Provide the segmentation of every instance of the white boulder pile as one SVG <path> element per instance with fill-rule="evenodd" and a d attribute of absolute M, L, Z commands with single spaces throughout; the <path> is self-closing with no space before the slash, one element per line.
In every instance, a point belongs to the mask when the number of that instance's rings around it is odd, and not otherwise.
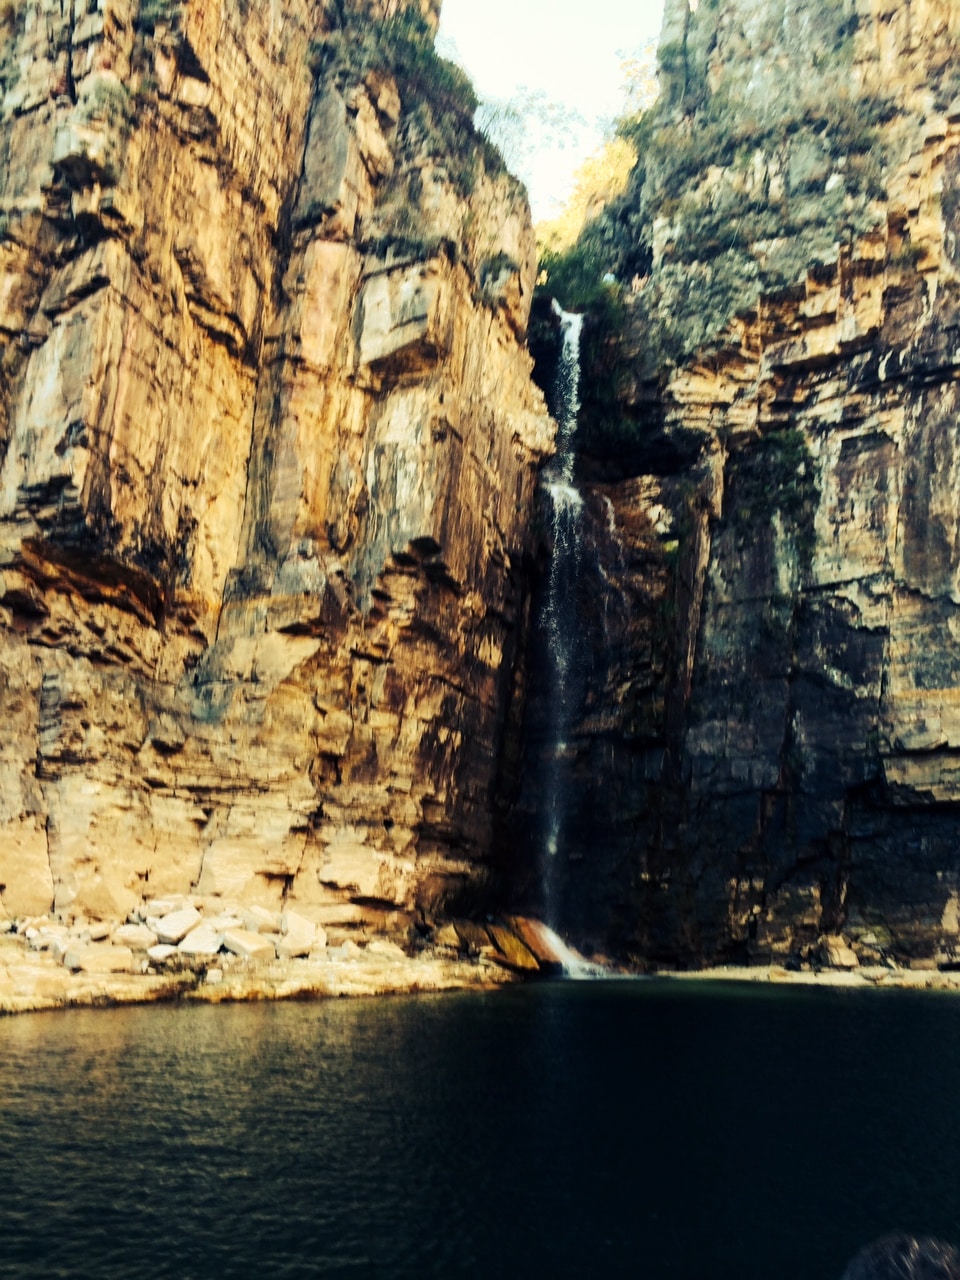
<path fill-rule="evenodd" d="M 115 940 L 129 940 L 135 928 L 143 931 L 136 936 L 147 944 L 144 948 L 149 962 L 158 966 L 194 967 L 197 963 L 208 964 L 215 956 L 227 968 L 236 963 L 261 964 L 287 959 L 316 957 L 326 949 L 327 939 L 322 927 L 307 917 L 291 910 L 275 913 L 261 906 L 244 906 L 219 899 L 160 899 L 146 902 L 141 910 L 142 919 L 133 920 L 115 935 Z"/>
<path fill-rule="evenodd" d="M 259 965 L 295 959 L 324 959 L 328 940 L 324 928 L 306 915 L 290 909 L 275 913 L 259 906 L 242 906 L 228 901 L 180 896 L 144 901 L 121 925 L 78 918 L 66 922 L 46 916 L 17 920 L 3 918 L 0 929 L 35 952 L 44 952 L 75 973 L 104 974 L 145 974 L 169 970 L 210 969 L 214 963 L 225 970 L 238 965 Z"/>

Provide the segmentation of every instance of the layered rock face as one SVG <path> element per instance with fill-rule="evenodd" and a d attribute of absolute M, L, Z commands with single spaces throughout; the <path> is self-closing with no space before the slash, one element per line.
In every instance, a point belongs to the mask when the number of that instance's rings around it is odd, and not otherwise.
<path fill-rule="evenodd" d="M 588 563 L 581 612 L 586 639 L 604 617 L 609 632 L 586 684 L 582 714 L 569 740 L 570 826 L 565 857 L 565 919 L 582 938 L 612 938 L 621 951 L 663 961 L 814 955 L 818 939 L 844 934 L 863 960 L 883 955 L 955 964 L 959 946 L 960 717 L 960 544 L 958 400 L 960 121 L 944 70 L 958 48 L 954 7 L 934 2 L 908 6 L 828 5 L 849 24 L 853 92 L 883 84 L 896 109 L 877 125 L 888 166 L 873 197 L 874 225 L 811 260 L 798 283 L 760 296 L 707 347 L 646 383 L 642 358 L 622 360 L 618 411 L 635 421 L 629 457 L 586 460 L 587 542 L 608 547 Z M 763 87 L 777 50 L 749 45 L 779 13 L 782 31 L 824 5 L 704 4 L 684 15 L 687 33 L 714 25 L 714 81 L 736 78 L 739 64 L 718 54 L 739 32 L 741 83 Z M 715 264 L 714 251 L 693 239 L 688 309 L 711 304 L 696 284 Z M 822 174 L 826 216 L 805 243 L 835 225 L 830 199 L 844 165 Z M 700 178 L 676 194 L 679 212 L 704 208 Z M 626 300 L 626 350 L 644 341 Z M 723 193 L 735 175 L 717 171 L 712 189 Z M 814 151 L 799 131 L 783 145 Z"/>
<path fill-rule="evenodd" d="M 122 918 L 143 897 L 192 893 L 263 905 L 298 904 L 317 924 L 390 927 L 483 881 L 490 795 L 515 635 L 537 464 L 551 448 L 553 429 L 522 348 L 536 261 L 523 193 L 470 131 L 470 88 L 431 52 L 437 5 L 315 0 L 44 0 L 3 7 L 0 148 L 0 901 L 7 913 Z"/>
<path fill-rule="evenodd" d="M 838 240 L 847 243 L 885 223 L 889 211 L 909 201 L 910 163 L 930 124 L 948 110 L 960 90 L 955 54 L 960 28 L 957 11 L 940 0 L 925 0 L 907 5 L 861 0 L 703 0 L 667 0 L 660 54 L 661 97 L 653 110 L 623 128 L 639 151 L 627 198 L 609 208 L 602 222 L 607 267 L 630 287 L 632 309 L 642 314 L 646 335 L 633 354 L 634 367 L 656 375 L 659 362 L 682 359 L 716 337 L 732 314 L 752 305 L 760 292 L 796 283 L 813 264 L 833 257 Z"/>

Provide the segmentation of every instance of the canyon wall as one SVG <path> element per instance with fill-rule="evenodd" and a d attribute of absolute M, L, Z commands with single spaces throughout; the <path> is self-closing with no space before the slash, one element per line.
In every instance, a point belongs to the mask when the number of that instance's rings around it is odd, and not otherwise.
<path fill-rule="evenodd" d="M 62 918 L 121 919 L 144 898 L 190 893 L 272 908 L 291 902 L 329 928 L 405 929 L 413 919 L 484 884 L 491 802 L 518 626 L 537 466 L 551 450 L 554 426 L 531 379 L 524 339 L 536 265 L 524 192 L 471 129 L 474 100 L 466 79 L 431 49 L 439 5 L 377 0 L 44 0 L 0 6 L 0 734 L 0 904 L 11 917 L 56 909 Z"/>
<path fill-rule="evenodd" d="M 960 104 L 955 98 L 960 19 L 951 4 L 712 2 L 668 4 L 662 101 L 634 133 L 653 141 L 624 202 L 607 210 L 591 233 L 620 280 L 613 307 L 596 319 L 588 360 L 581 479 L 586 499 L 584 581 L 580 588 L 581 649 L 594 655 L 583 676 L 582 707 L 564 750 L 568 778 L 561 923 L 578 938 L 647 960 L 816 959 L 821 938 L 843 933 L 859 957 L 954 965 L 960 957 L 960 553 L 958 361 L 960 357 Z M 518 822 L 534 830 L 546 691 L 533 680 L 527 712 L 531 750 L 515 802 Z M 669 164 L 677 182 L 668 190 L 659 167 Z"/>
<path fill-rule="evenodd" d="M 534 498 L 555 431 L 525 347 L 537 263 L 525 195 L 471 125 L 475 100 L 466 78 L 432 51 L 439 5 L 388 0 L 42 0 L 0 6 L 0 904 L 6 916 L 116 922 L 158 897 L 297 909 L 330 933 L 395 932 L 491 905 L 546 910 L 545 868 L 558 923 L 583 944 L 638 961 L 816 957 L 822 936 L 843 933 L 860 958 L 960 964 L 960 480 L 960 57 L 960 20 L 946 0 L 668 0 L 660 104 L 626 129 L 640 150 L 631 186 L 587 231 L 604 303 L 586 319 L 573 709 L 560 742 L 531 569 L 547 580 L 547 514 Z M 544 867 L 546 819 L 560 823 L 556 862 Z"/>

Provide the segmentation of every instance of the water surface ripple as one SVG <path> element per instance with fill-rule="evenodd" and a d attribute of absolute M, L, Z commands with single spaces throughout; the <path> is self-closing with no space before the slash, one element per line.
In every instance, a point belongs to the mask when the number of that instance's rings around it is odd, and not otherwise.
<path fill-rule="evenodd" d="M 386 1277 L 629 1276 L 647 1280 L 838 1280 L 847 1259 L 864 1241 L 896 1228 L 960 1239 L 960 1000 L 948 995 L 736 989 L 656 983 L 554 984 L 484 995 L 283 1005 L 163 1007 L 24 1016 L 0 1021 L 0 1276 L 206 1280 L 211 1277 Z"/>

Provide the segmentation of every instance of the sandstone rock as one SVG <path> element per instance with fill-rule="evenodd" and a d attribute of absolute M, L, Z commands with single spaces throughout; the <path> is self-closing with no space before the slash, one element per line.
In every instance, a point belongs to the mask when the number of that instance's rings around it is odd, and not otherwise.
<path fill-rule="evenodd" d="M 487 930 L 497 949 L 501 960 L 510 967 L 522 971 L 532 972 L 540 968 L 534 955 L 514 933 L 504 925 L 491 924 Z"/>
<path fill-rule="evenodd" d="M 128 946 L 132 951 L 147 952 L 158 944 L 158 935 L 145 925 L 135 924 L 126 924 L 115 930 L 111 936 L 115 944 Z"/>
<path fill-rule="evenodd" d="M 220 951 L 224 936 L 206 923 L 200 923 L 186 934 L 178 944 L 178 950 L 181 955 L 200 957 L 215 955 Z"/>
<path fill-rule="evenodd" d="M 368 954 L 381 955 L 396 960 L 407 960 L 407 954 L 401 946 L 384 938 L 375 938 L 368 943 L 366 949 Z"/>
<path fill-rule="evenodd" d="M 534 562 L 533 492 L 554 433 L 522 342 L 537 262 L 529 211 L 519 185 L 476 144 L 469 105 L 400 84 L 380 34 L 386 7 L 349 0 L 340 7 L 290 0 L 279 41 L 274 10 L 225 0 L 208 22 L 199 5 L 174 4 L 165 22 L 145 22 L 125 0 L 110 14 L 45 4 L 41 17 L 12 26 L 4 39 L 0 208 L 16 234 L 0 243 L 0 707 L 0 893 L 6 914 L 56 909 L 115 925 L 141 909 L 147 923 L 187 909 L 192 891 L 278 913 L 287 898 L 380 928 L 486 878 L 496 743 L 507 724 L 502 690 L 521 643 L 524 565 Z M 181 926 L 157 936 L 178 943 Z"/>
<path fill-rule="evenodd" d="M 467 920 L 457 919 L 453 924 L 460 942 L 460 949 L 468 953 L 477 953 L 492 945 L 490 936 L 483 926 Z"/>
<path fill-rule="evenodd" d="M 0 844 L 0 903 L 4 913 L 15 916 L 30 915 L 47 910 L 53 906 L 54 886 L 48 851 L 47 835 L 38 820 L 20 819 L 5 826 Z"/>
<path fill-rule="evenodd" d="M 124 972 L 132 972 L 134 968 L 133 952 L 128 947 L 116 946 L 106 943 L 91 943 L 71 946 L 64 952 L 63 963 L 66 968 L 76 971 L 94 974 L 106 974 Z"/>
<path fill-rule="evenodd" d="M 450 301 L 443 267 L 439 264 L 418 264 L 383 272 L 369 278 L 364 284 L 359 301 L 361 320 L 359 348 L 360 365 L 378 365 L 390 360 L 396 364 L 401 361 L 409 367 L 416 368 L 431 364 L 448 353 L 450 338 Z"/>
<path fill-rule="evenodd" d="M 67 940 L 69 931 L 65 926 L 52 923 L 46 923 L 36 930 L 28 930 L 26 936 L 32 950 L 51 950 L 59 954 L 63 952 L 69 944 Z"/>
<path fill-rule="evenodd" d="M 456 950 L 461 949 L 461 942 L 460 937 L 453 923 L 449 923 L 436 930 L 433 936 L 433 941 L 437 946 L 450 948 Z"/>
<path fill-rule="evenodd" d="M 231 929 L 243 928 L 243 919 L 241 914 L 232 912 L 223 914 L 207 915 L 204 916 L 205 921 L 212 928 L 221 932 Z"/>
<path fill-rule="evenodd" d="M 818 946 L 820 962 L 828 968 L 843 969 L 853 969 L 859 967 L 859 961 L 857 956 L 843 937 L 837 936 L 824 936 L 819 939 Z"/>
<path fill-rule="evenodd" d="M 569 950 L 549 927 L 535 919 L 523 917 L 510 917 L 507 922 L 510 928 L 534 957 L 541 968 L 563 969 L 572 955 Z"/>
<path fill-rule="evenodd" d="M 143 911 L 144 919 L 148 918 L 160 919 L 184 908 L 195 905 L 187 900 L 182 894 L 170 897 L 150 899 L 143 904 Z"/>
<path fill-rule="evenodd" d="M 254 961 L 274 960 L 276 956 L 274 944 L 263 935 L 239 928 L 225 930 L 222 936 L 223 946 L 229 951 L 247 960 Z"/>
<path fill-rule="evenodd" d="M 308 955 L 318 944 L 318 928 L 312 921 L 292 910 L 288 909 L 282 914 L 281 921 L 282 934 L 277 943 L 277 954 L 282 960 Z"/>
<path fill-rule="evenodd" d="M 613 477 L 585 485 L 577 653 L 590 675 L 566 738 L 577 743 L 576 759 L 563 787 L 569 812 L 592 816 L 571 830 L 558 867 L 559 895 L 588 937 L 616 936 L 622 952 L 717 956 L 739 947 L 760 957 L 797 955 L 842 926 L 856 940 L 857 928 L 838 917 L 838 903 L 857 903 L 865 921 L 885 921 L 877 941 L 901 954 L 950 954 L 958 936 L 956 825 L 960 792 L 957 665 L 951 657 L 958 603 L 957 503 L 948 491 L 960 452 L 955 426 L 957 352 L 940 335 L 955 322 L 956 302 L 942 291 L 954 272 L 959 140 L 952 125 L 931 132 L 914 111 L 913 94 L 942 91 L 927 49 L 900 44 L 892 33 L 896 141 L 884 184 L 895 233 L 885 221 L 798 271 L 790 288 L 759 296 L 719 334 L 710 356 L 679 363 L 658 392 L 637 373 L 626 335 L 623 355 L 633 381 L 623 406 L 660 422 L 658 441 L 638 440 L 637 475 L 608 457 Z M 525 821 L 508 823 L 503 847 L 539 850 L 550 694 L 530 669 L 523 685 L 531 753 L 523 774 L 542 790 L 518 805 Z M 931 49 L 955 43 L 944 5 L 924 9 Z M 855 47 L 868 78 L 877 17 L 863 13 Z M 677 278 L 694 311 L 701 302 L 685 268 Z M 698 9 L 700 29 L 728 9 Z M 690 193 L 705 211 L 713 197 L 706 186 Z"/>
<path fill-rule="evenodd" d="M 268 910 L 256 904 L 240 912 L 244 929 L 251 933 L 265 932 L 280 932 L 281 918 L 279 914 Z"/>
<path fill-rule="evenodd" d="M 108 868 L 80 884 L 71 906 L 73 912 L 82 913 L 93 921 L 112 921 L 125 919 L 137 901 L 137 894 L 123 883 L 122 876 Z"/>
<path fill-rule="evenodd" d="M 172 912 L 157 920 L 153 926 L 157 938 L 161 943 L 178 944 L 193 930 L 200 925 L 202 918 L 201 913 L 194 907 L 188 906 Z"/>
<path fill-rule="evenodd" d="M 147 952 L 148 959 L 155 964 L 162 966 L 166 964 L 179 954 L 177 946 L 170 944 L 157 944 L 149 948 Z"/>

